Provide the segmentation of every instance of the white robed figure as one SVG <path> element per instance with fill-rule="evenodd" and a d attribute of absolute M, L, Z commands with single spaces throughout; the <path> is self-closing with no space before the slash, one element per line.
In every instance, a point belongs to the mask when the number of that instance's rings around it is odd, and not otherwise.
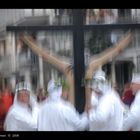
<path fill-rule="evenodd" d="M 89 125 L 90 131 L 118 131 L 122 130 L 123 118 L 123 109 L 121 101 L 119 96 L 117 92 L 111 88 L 112 87 L 108 85 L 110 84 L 107 84 L 104 71 L 100 70 L 97 70 L 95 74 L 93 78 L 94 78 L 93 86 L 92 87 L 94 91 L 94 92 L 99 93 L 95 95 L 98 95 L 98 102 L 96 101 L 98 103 L 96 106 L 96 110 L 94 107 L 89 110 Z M 93 102 L 92 104 L 94 104 Z"/>
<path fill-rule="evenodd" d="M 62 86 L 58 84 L 59 85 L 57 85 L 55 80 L 50 80 L 48 84 L 48 97 L 45 104 L 43 106 L 40 110 L 39 114 L 38 125 L 38 130 L 41 131 L 77 131 L 82 130 L 80 131 L 87 129 L 88 125 L 88 120 L 87 115 L 88 114 L 84 113 L 81 115 L 77 112 L 72 104 L 67 101 L 66 101 L 61 98 L 62 92 Z"/>
<path fill-rule="evenodd" d="M 9 110 L 4 123 L 4 130 L 7 131 L 37 131 L 37 124 L 38 110 L 39 112 L 38 106 L 35 100 L 31 94 L 31 88 L 29 83 L 23 82 L 21 82 L 16 85 L 16 90 L 14 99 L 14 103 L 13 104 Z"/>
<path fill-rule="evenodd" d="M 131 105 L 130 109 L 127 113 L 126 117 L 124 119 L 123 126 L 123 130 L 126 131 L 130 130 L 135 131 L 140 131 L 140 74 L 138 73 L 136 74 L 134 74 L 132 78 L 131 84 L 131 88 L 133 93 L 134 96 L 135 94 L 135 98 L 132 104 Z"/>

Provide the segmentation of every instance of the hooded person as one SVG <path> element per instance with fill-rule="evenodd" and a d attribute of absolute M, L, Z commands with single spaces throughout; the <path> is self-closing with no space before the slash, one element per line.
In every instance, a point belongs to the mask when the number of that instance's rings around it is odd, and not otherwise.
<path fill-rule="evenodd" d="M 103 82 L 105 82 L 105 73 L 103 71 L 99 70 L 98 70 L 93 77 L 93 83 L 91 87 L 92 91 L 91 98 L 91 102 L 92 108 L 93 106 L 95 110 L 96 109 L 98 105 L 100 97 L 102 96 L 102 93 L 96 90 L 98 89 L 99 91 L 99 88 L 101 92 L 103 86 L 100 84 Z M 101 81 L 100 83 L 99 85 L 99 81 Z"/>
<path fill-rule="evenodd" d="M 140 118 L 139 120 L 140 116 L 140 74 L 137 74 L 133 75 L 133 77 L 131 83 L 131 87 L 133 94 L 135 97 L 135 98 L 132 104 L 131 105 L 130 109 L 127 114 L 127 115 L 124 119 L 123 126 L 123 130 L 126 131 L 130 130 L 135 131 L 140 131 Z"/>
<path fill-rule="evenodd" d="M 93 78 L 94 79 L 92 89 L 93 87 L 94 93 L 95 91 L 97 96 L 98 94 L 98 104 L 96 108 L 96 110 L 94 107 L 90 109 L 88 113 L 89 117 L 89 130 L 92 131 L 118 131 L 122 130 L 123 118 L 123 109 L 120 98 L 117 92 L 114 91 L 107 83 L 105 77 L 105 73 L 101 70 L 99 70 L 95 72 L 95 74 Z"/>
<path fill-rule="evenodd" d="M 48 84 L 48 97 L 45 104 L 44 104 L 40 110 L 38 120 L 38 131 L 80 131 L 85 130 L 88 126 L 88 120 L 86 112 L 81 115 L 75 110 L 74 106 L 67 101 L 63 100 L 61 97 L 62 91 L 62 87 L 60 84 L 56 84 L 56 81 L 54 80 L 50 80 Z"/>
<path fill-rule="evenodd" d="M 29 83 L 23 82 L 21 82 L 16 85 L 16 89 L 15 93 L 14 102 L 10 109 L 9 110 L 4 123 L 4 130 L 7 131 L 36 131 L 37 129 L 37 122 L 38 112 L 39 110 L 35 100 L 32 96 L 31 93 L 31 88 Z"/>

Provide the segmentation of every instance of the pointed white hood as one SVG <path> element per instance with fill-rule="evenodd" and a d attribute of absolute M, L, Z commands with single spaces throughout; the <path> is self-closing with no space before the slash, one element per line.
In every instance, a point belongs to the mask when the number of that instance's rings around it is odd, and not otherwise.
<path fill-rule="evenodd" d="M 54 100 L 55 101 L 61 99 L 62 91 L 62 87 L 59 83 L 59 85 L 56 85 L 56 81 L 54 80 L 50 80 L 48 84 L 48 88 L 47 89 L 48 93 L 48 97 L 50 100 Z"/>
<path fill-rule="evenodd" d="M 14 105 L 19 104 L 18 100 L 17 99 L 18 92 L 21 90 L 25 90 L 29 91 L 29 94 L 31 94 L 31 87 L 29 83 L 25 82 L 21 82 L 17 84 L 16 87 L 15 95 L 14 100 Z M 20 104 L 22 104 L 21 102 Z M 30 98 L 30 100 L 31 100 L 31 99 Z"/>
<path fill-rule="evenodd" d="M 29 94 L 31 95 L 31 90 L 30 86 L 31 85 L 25 82 L 21 82 L 16 85 L 16 91 L 14 99 L 14 103 L 12 107 L 10 109 L 6 117 L 4 124 L 4 129 L 7 131 L 36 131 L 37 129 L 37 122 L 39 109 L 38 106 L 35 105 L 32 97 L 33 96 L 30 96 L 30 104 L 31 105 L 29 108 L 28 104 L 26 104 L 22 103 L 17 100 L 17 96 L 20 90 L 25 90 L 29 91 Z"/>

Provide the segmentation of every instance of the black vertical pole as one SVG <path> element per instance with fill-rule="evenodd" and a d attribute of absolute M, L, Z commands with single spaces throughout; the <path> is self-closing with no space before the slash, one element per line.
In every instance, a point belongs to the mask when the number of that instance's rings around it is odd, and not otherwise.
<path fill-rule="evenodd" d="M 74 27 L 73 36 L 74 58 L 74 70 L 75 86 L 75 106 L 78 112 L 81 113 L 84 111 L 85 99 L 85 89 L 83 85 L 82 87 L 82 80 L 84 76 L 85 71 L 84 60 L 84 39 L 83 22 L 83 10 L 81 9 L 73 9 L 73 25 Z"/>

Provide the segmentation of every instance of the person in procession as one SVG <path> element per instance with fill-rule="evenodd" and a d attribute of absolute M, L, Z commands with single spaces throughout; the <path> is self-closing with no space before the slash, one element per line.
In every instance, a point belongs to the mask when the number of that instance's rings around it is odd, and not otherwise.
<path fill-rule="evenodd" d="M 7 131 L 36 131 L 37 129 L 37 121 L 38 113 L 39 109 L 37 104 L 34 98 L 32 97 L 31 92 L 31 88 L 29 83 L 25 82 L 21 82 L 16 85 L 16 90 L 14 99 L 14 103 L 13 104 L 9 110 L 4 123 L 4 130 Z"/>
<path fill-rule="evenodd" d="M 98 104 L 96 108 L 96 110 L 93 106 L 88 112 L 89 116 L 89 130 L 92 131 L 120 131 L 122 130 L 123 120 L 123 109 L 122 105 L 121 100 L 117 92 L 109 86 L 110 85 L 106 83 L 105 73 L 101 69 L 97 71 L 96 71 L 94 76 L 93 79 L 94 79 L 92 87 L 94 91 L 94 92 L 98 93 L 95 95 L 98 95 Z"/>
<path fill-rule="evenodd" d="M 88 129 L 88 122 L 87 113 L 85 112 L 81 115 L 79 114 L 71 103 L 63 99 L 62 98 L 62 88 L 61 84 L 56 81 L 52 79 L 52 80 L 49 81 L 48 86 L 48 97 L 45 104 L 44 105 L 40 110 L 38 120 L 38 131 L 80 131 Z"/>
<path fill-rule="evenodd" d="M 140 131 L 140 118 L 139 120 L 140 116 L 140 74 L 136 73 L 138 74 L 134 74 L 132 78 L 131 84 L 131 88 L 134 96 L 135 96 L 135 98 L 132 104 L 131 105 L 130 109 L 127 114 L 125 118 L 124 119 L 123 126 L 123 130 L 126 131 L 130 131 L 128 130 L 135 131 Z"/>

